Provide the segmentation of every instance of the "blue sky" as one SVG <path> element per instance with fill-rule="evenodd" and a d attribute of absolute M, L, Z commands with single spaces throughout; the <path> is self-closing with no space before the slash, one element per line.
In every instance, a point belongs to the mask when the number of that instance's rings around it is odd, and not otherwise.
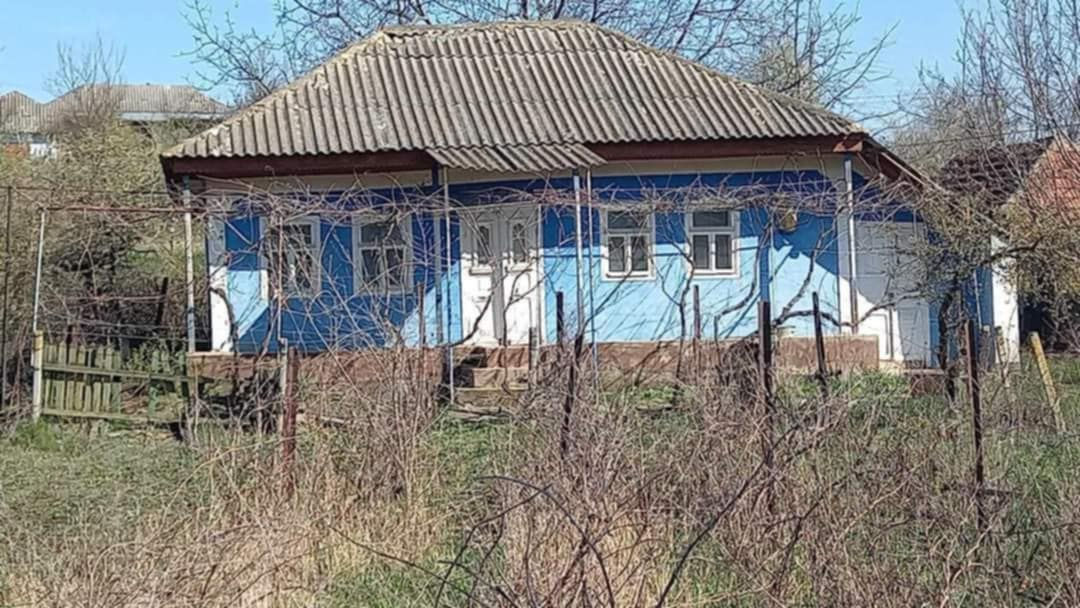
<path fill-rule="evenodd" d="M 129 83 L 201 83 L 190 57 L 183 55 L 192 49 L 191 33 L 183 17 L 184 0 L 3 0 L 6 24 L 12 24 L 0 31 L 0 92 L 18 89 L 42 101 L 52 98 L 45 81 L 55 69 L 57 43 L 68 43 L 77 46 L 91 41 L 98 35 L 125 51 L 124 80 Z M 883 97 L 892 97 L 914 85 L 919 62 L 936 63 L 947 69 L 952 65 L 952 49 L 960 24 L 959 7 L 951 0 L 864 0 L 860 5 L 847 1 L 846 6 L 857 6 L 862 19 L 857 30 L 859 41 L 864 44 L 896 24 L 893 43 L 885 52 L 880 66 L 892 76 L 858 95 L 856 102 L 874 106 L 880 104 Z M 219 12 L 228 10 L 238 14 L 242 25 L 268 27 L 272 22 L 272 0 L 206 0 Z"/>

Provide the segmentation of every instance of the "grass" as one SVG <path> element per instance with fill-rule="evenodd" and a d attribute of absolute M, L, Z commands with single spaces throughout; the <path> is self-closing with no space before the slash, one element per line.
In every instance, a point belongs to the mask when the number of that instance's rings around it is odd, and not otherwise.
<path fill-rule="evenodd" d="M 58 425 L 41 422 L 19 426 L 11 437 L 0 442 L 0 521 L 17 522 L 18 529 L 29 538 L 46 538 L 67 533 L 81 525 L 91 525 L 100 530 L 120 530 L 141 513 L 161 506 L 192 473 L 196 460 L 190 452 L 175 442 L 168 434 L 157 432 L 134 432 L 105 424 Z"/>
<path fill-rule="evenodd" d="M 37 424 L 24 424 L 0 442 L 0 562 L 0 571 L 27 546 L 42 550 L 89 531 L 101 539 L 123 539 L 148 515 L 172 508 L 179 516 L 208 499 L 204 492 L 206 455 L 181 445 L 164 433 L 106 424 Z M 861 440 L 866 453 L 852 453 L 845 443 L 836 450 L 826 443 L 822 462 L 831 463 L 830 476 L 857 469 L 866 454 L 878 454 L 882 472 L 894 464 L 893 459 L 924 457 L 923 448 L 947 470 L 966 479 L 969 450 L 965 410 L 954 412 L 942 397 L 910 398 L 899 378 L 883 375 L 833 379 L 830 392 L 846 395 L 849 409 L 845 424 Z M 1045 526 L 1048 521 L 1067 520 L 1078 492 L 1072 478 L 1080 466 L 1080 448 L 1072 436 L 1050 433 L 1037 375 L 1026 369 L 1018 393 L 1030 397 L 1022 404 L 1010 404 L 1005 411 L 1027 407 L 1022 424 L 994 417 L 987 421 L 987 466 L 992 487 L 1008 488 L 1011 497 L 1001 528 L 1014 531 Z M 429 432 L 421 447 L 421 458 L 437 471 L 431 510 L 448 514 L 440 537 L 416 564 L 440 573 L 455 554 L 463 529 L 485 512 L 485 494 L 477 478 L 507 470 L 506 454 L 525 445 L 529 434 L 515 424 L 473 424 L 442 417 Z M 366 559 L 335 565 L 328 584 L 315 596 L 317 605 L 390 607 L 430 605 L 434 599 L 432 578 L 419 570 L 383 560 Z M 928 585 L 939 584 L 932 569 L 923 572 L 918 561 L 927 557 L 933 525 L 921 530 L 899 525 L 921 506 L 903 499 L 894 507 L 882 507 L 875 517 L 897 521 L 875 535 L 854 528 L 845 542 L 856 555 L 886 546 L 905 576 Z M 722 534 L 704 543 L 679 586 L 686 602 L 731 595 L 727 605 L 760 605 L 759 599 L 745 593 L 746 573 L 730 563 Z M 633 443 L 638 459 L 659 461 L 666 447 L 678 443 L 694 420 L 677 411 L 635 414 Z M 1018 535 L 1003 545 L 1010 563 L 1043 565 L 1044 579 L 1032 577 L 1031 587 L 1052 589 L 1056 583 L 1052 551 L 1057 532 Z M 1080 429 L 1080 359 L 1053 359 L 1053 368 L 1069 430 Z M 810 381 L 785 383 L 780 402 L 794 411 L 817 394 L 817 385 Z M 670 388 L 622 394 L 626 404 L 652 404 L 670 401 Z M 943 482 L 927 477 L 925 486 L 947 494 L 955 480 L 942 473 Z M 838 492 L 857 493 L 879 480 L 857 478 Z M 805 570 L 791 582 L 814 604 Z M 952 420 L 958 421 L 954 438 L 944 442 L 939 435 Z M 459 568 L 454 583 L 467 588 L 469 582 Z M 302 444 L 300 458 L 306 458 L 310 447 Z M 4 599 L 3 578 L 0 574 L 0 604 Z M 466 562 L 479 558 L 471 551 L 465 554 Z M 978 605 L 978 598 L 969 596 L 968 604 Z M 794 560 L 807 559 L 801 549 Z"/>

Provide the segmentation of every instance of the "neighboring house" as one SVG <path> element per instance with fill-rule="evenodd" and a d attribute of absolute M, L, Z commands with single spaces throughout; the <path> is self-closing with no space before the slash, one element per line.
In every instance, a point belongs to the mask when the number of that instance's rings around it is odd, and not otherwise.
<path fill-rule="evenodd" d="M 544 345 L 557 341 L 557 300 L 564 299 L 567 331 L 573 333 L 579 313 L 588 320 L 583 330 L 599 343 L 652 344 L 689 335 L 692 288 L 698 289 L 706 338 L 747 336 L 756 329 L 756 300 L 770 300 L 776 317 L 787 309 L 786 335 L 812 336 L 811 295 L 818 292 L 824 312 L 846 328 L 827 322 L 826 333 L 875 337 L 881 361 L 912 366 L 928 364 L 934 351 L 934 305 L 918 293 L 898 297 L 899 285 L 916 282 L 915 268 L 895 272 L 923 231 L 913 214 L 879 195 L 895 183 L 919 184 L 919 178 L 854 122 L 816 106 L 761 89 L 593 24 L 558 21 L 391 27 L 351 46 L 300 79 L 163 154 L 166 176 L 181 189 L 226 202 L 230 212 L 213 216 L 208 243 L 213 349 L 251 353 L 277 347 L 277 337 L 308 351 L 418 341 L 422 325 L 428 345 L 450 341 L 479 346 L 526 344 L 533 328 Z M 285 201 L 302 206 L 281 223 L 270 214 Z"/>
<path fill-rule="evenodd" d="M 135 125 L 145 125 L 180 120 L 211 124 L 224 118 L 230 109 L 193 87 L 185 85 L 143 85 L 93 84 L 78 87 L 49 102 L 41 103 L 16 90 L 0 95 L 0 140 L 7 154 L 43 157 L 51 154 L 53 137 L 62 127 L 65 120 L 86 112 L 106 111 L 123 121 Z"/>
<path fill-rule="evenodd" d="M 1062 222 L 1080 227 L 1080 146 L 1064 137 L 1048 137 L 1039 140 L 970 151 L 949 161 L 942 170 L 938 182 L 948 190 L 969 196 L 974 203 L 982 206 L 989 213 L 997 213 L 1011 204 L 1022 204 L 1024 208 L 1040 214 L 1040 222 Z M 992 274 L 986 271 L 980 274 L 978 287 L 984 294 L 983 299 L 992 303 L 991 309 L 981 311 L 984 326 L 1001 328 L 1008 337 L 1038 330 L 1048 341 L 1052 339 L 1054 321 L 1039 303 L 1026 298 L 1004 279 L 1003 273 Z M 996 238 L 994 245 L 1002 248 L 1007 244 Z"/>

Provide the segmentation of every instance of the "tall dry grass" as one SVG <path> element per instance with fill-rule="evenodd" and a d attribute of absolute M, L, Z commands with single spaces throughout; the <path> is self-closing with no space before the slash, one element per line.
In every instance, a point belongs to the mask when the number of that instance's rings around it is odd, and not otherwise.
<path fill-rule="evenodd" d="M 517 606 L 1074 605 L 1080 604 L 1079 483 L 1074 475 L 1080 456 L 1074 435 L 1056 433 L 1033 375 L 1020 371 L 1007 387 L 988 381 L 985 408 L 988 527 L 977 527 L 971 469 L 970 411 L 937 397 L 912 397 L 899 379 L 874 374 L 837 379 L 823 400 L 813 384 L 793 377 L 781 382 L 775 418 L 767 425 L 760 404 L 707 369 L 677 391 L 613 386 L 598 394 L 584 390 L 568 405 L 557 374 L 523 397 L 518 415 L 507 421 L 480 425 L 455 422 L 438 408 L 427 385 L 402 362 L 393 382 L 304 386 L 305 411 L 335 411 L 332 425 L 303 424 L 291 496 L 284 492 L 277 436 L 226 432 L 190 448 L 159 450 L 164 459 L 187 459 L 176 482 L 104 514 L 106 497 L 97 496 L 44 521 L 0 509 L 6 540 L 0 547 L 3 570 L 0 598 L 4 604 L 74 606 Z M 1080 422 L 1080 384 L 1062 383 L 1069 423 Z M 50 492 L 48 478 L 32 491 L 19 490 L 19 508 Z M 5 488 L 33 482 L 4 472 Z M 74 478 L 93 467 L 67 471 Z"/>

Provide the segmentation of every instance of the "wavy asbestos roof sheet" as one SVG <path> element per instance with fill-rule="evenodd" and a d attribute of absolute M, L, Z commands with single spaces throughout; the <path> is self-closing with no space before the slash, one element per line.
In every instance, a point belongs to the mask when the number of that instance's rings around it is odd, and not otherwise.
<path fill-rule="evenodd" d="M 606 161 L 582 145 L 573 143 L 553 145 L 526 145 L 444 148 L 430 148 L 426 150 L 439 163 L 449 167 L 481 171 L 542 173 L 602 165 Z"/>
<path fill-rule="evenodd" d="M 410 26 L 389 28 L 351 46 L 301 78 L 214 127 L 168 150 L 164 156 L 178 158 L 310 155 L 387 151 L 469 149 L 566 144 L 837 136 L 866 132 L 859 125 L 821 108 L 755 87 L 674 55 L 651 48 L 624 35 L 591 24 L 569 21 L 529 22 L 525 21 L 447 26 Z M 533 154 L 551 148 L 519 148 Z"/>

